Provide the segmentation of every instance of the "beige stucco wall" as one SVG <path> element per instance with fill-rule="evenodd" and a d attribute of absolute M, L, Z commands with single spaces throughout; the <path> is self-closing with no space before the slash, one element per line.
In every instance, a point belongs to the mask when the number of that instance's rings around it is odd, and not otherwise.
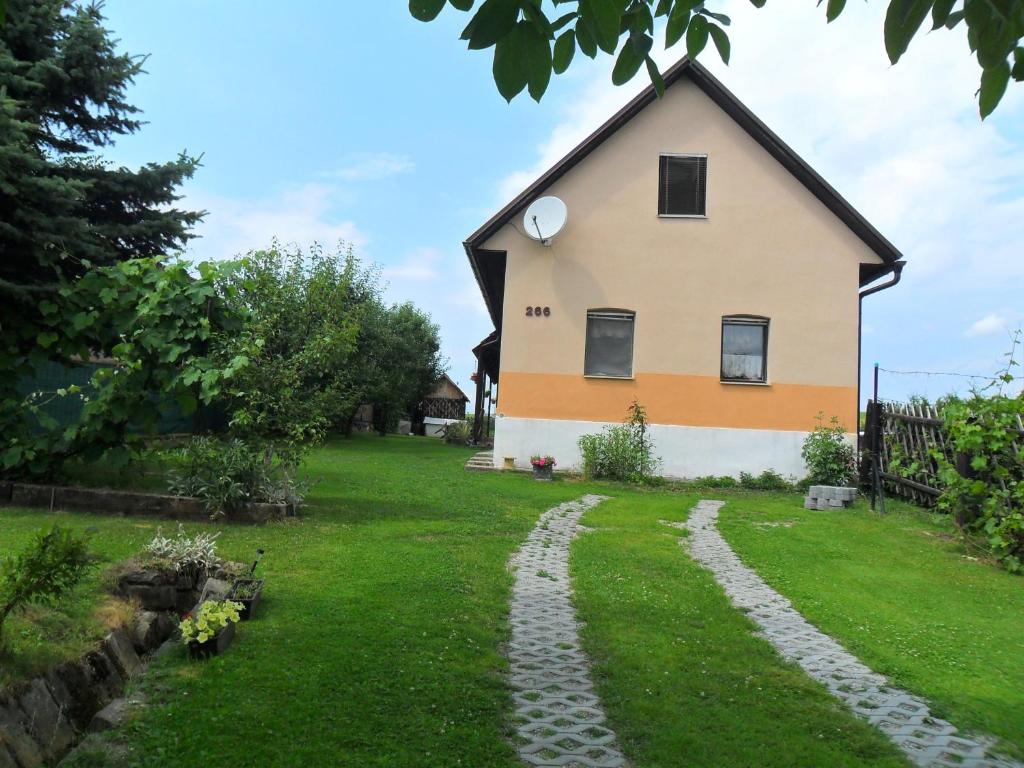
<path fill-rule="evenodd" d="M 770 386 L 795 385 L 843 389 L 854 411 L 857 368 L 858 302 L 858 264 L 880 262 L 879 258 L 819 201 L 685 77 L 545 192 L 563 198 L 569 210 L 568 226 L 549 248 L 521 235 L 522 217 L 518 216 L 483 246 L 508 252 L 501 355 L 502 390 L 518 387 L 514 373 L 583 376 L 586 310 L 593 308 L 620 308 L 636 311 L 634 373 L 707 378 L 723 391 L 739 386 L 719 383 L 721 315 L 744 313 L 770 317 L 769 364 Z M 657 217 L 659 153 L 708 154 L 707 219 Z M 526 317 L 526 306 L 550 306 L 549 317 Z M 517 393 L 518 409 L 531 409 Z"/>

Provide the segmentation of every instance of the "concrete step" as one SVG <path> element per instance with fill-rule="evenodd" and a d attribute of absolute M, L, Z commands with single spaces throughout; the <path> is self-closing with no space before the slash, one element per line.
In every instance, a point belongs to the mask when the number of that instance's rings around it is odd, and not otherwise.
<path fill-rule="evenodd" d="M 481 471 L 494 469 L 493 460 L 493 451 L 483 451 L 473 455 L 466 463 L 464 467 L 468 470 L 476 470 Z"/>

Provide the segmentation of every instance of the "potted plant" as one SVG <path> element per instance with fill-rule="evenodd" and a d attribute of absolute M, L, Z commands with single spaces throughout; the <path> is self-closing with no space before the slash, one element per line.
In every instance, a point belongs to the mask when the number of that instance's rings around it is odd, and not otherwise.
<path fill-rule="evenodd" d="M 240 611 L 240 621 L 246 621 L 255 617 L 255 611 L 261 597 L 265 579 L 259 579 L 244 577 L 235 580 L 227 599 L 239 603 L 242 607 Z"/>
<path fill-rule="evenodd" d="M 186 645 L 192 659 L 202 659 L 223 653 L 233 640 L 236 624 L 240 618 L 239 613 L 243 607 L 240 603 L 229 600 L 202 602 L 195 615 L 188 613 L 179 624 L 182 640 Z"/>
<path fill-rule="evenodd" d="M 555 459 L 550 456 L 533 455 L 531 458 L 534 479 L 541 480 L 552 480 L 553 476 L 553 470 L 556 463 Z"/>

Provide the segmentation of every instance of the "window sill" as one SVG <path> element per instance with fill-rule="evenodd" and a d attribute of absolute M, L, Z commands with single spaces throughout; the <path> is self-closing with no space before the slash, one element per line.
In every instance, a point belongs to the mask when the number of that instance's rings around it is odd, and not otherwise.
<path fill-rule="evenodd" d="M 737 380 L 730 380 L 720 379 L 720 383 L 724 385 L 751 386 L 758 387 L 771 387 L 771 383 L 766 381 L 766 382 L 741 381 Z"/>
<path fill-rule="evenodd" d="M 708 219 L 708 215 L 699 215 L 695 214 L 691 215 L 685 214 L 663 214 L 659 213 L 657 218 L 670 219 Z"/>
<path fill-rule="evenodd" d="M 584 378 L 588 379 L 601 380 L 628 381 L 636 380 L 634 376 L 611 376 L 603 375 L 583 374 Z"/>

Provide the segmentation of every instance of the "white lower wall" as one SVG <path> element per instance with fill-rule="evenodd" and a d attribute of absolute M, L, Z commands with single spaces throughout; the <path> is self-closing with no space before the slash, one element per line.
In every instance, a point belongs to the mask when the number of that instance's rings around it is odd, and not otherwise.
<path fill-rule="evenodd" d="M 786 477 L 799 479 L 806 475 L 806 466 L 801 456 L 801 448 L 807 432 L 655 425 L 649 427 L 655 455 L 662 459 L 660 474 L 668 477 L 687 478 L 710 475 L 739 477 L 740 472 L 758 474 L 769 468 Z M 494 465 L 501 468 L 505 457 L 514 457 L 517 468 L 529 468 L 530 455 L 547 454 L 554 456 L 559 470 L 581 469 L 581 458 L 577 442 L 582 435 L 600 432 L 606 423 L 596 422 L 499 417 L 496 421 L 494 448 Z"/>

